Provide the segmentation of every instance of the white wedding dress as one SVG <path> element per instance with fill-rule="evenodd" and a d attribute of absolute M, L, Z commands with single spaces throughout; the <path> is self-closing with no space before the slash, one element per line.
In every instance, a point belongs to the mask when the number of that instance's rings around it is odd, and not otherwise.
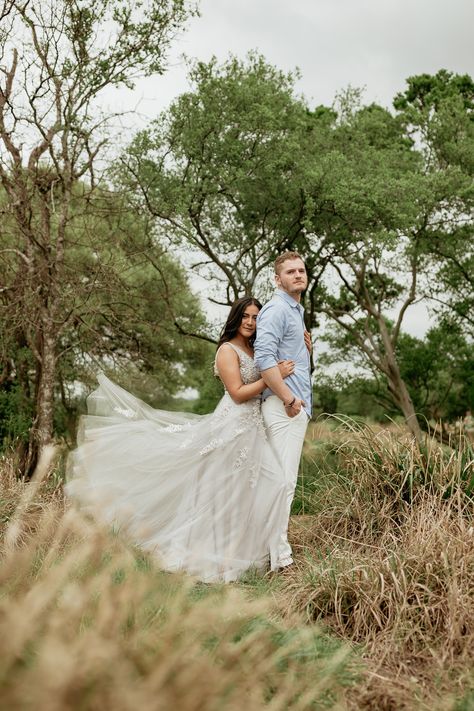
<path fill-rule="evenodd" d="M 286 488 L 281 467 L 265 435 L 259 397 L 237 405 L 226 392 L 213 413 L 206 415 L 161 411 L 152 408 L 100 374 L 98 389 L 88 397 L 88 414 L 82 418 L 76 450 L 70 456 L 66 494 L 98 518 L 124 530 L 135 543 L 157 556 L 162 566 L 168 570 L 185 570 L 204 581 L 233 581 L 251 567 L 276 569 L 286 564 L 279 556 L 287 525 Z M 224 344 L 238 354 L 242 380 L 245 385 L 260 378 L 252 358 L 233 344 Z"/>

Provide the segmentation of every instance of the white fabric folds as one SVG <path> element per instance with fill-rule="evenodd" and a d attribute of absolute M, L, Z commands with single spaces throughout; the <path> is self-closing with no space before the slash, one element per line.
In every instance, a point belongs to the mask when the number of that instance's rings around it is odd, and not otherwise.
<path fill-rule="evenodd" d="M 156 555 L 166 570 L 185 570 L 204 581 L 233 581 L 252 566 L 279 568 L 281 531 L 287 527 L 286 490 L 282 469 L 266 439 L 259 398 L 237 405 L 226 392 L 214 412 L 203 416 L 154 409 L 100 374 L 98 388 L 88 398 L 88 414 L 81 419 L 77 449 L 70 454 L 66 494 L 99 519 L 124 530 L 133 542 Z M 237 348 L 244 382 L 256 381 L 258 374 L 249 356 Z"/>

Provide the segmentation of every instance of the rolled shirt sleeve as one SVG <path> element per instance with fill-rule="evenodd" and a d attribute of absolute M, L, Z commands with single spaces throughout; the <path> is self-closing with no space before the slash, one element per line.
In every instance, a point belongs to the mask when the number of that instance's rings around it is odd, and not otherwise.
<path fill-rule="evenodd" d="M 257 334 L 254 346 L 254 359 L 257 367 L 261 372 L 277 365 L 279 360 L 279 352 L 281 343 L 285 332 L 286 324 L 285 314 L 282 309 L 279 309 L 275 303 L 269 302 L 260 312 L 257 319 Z"/>

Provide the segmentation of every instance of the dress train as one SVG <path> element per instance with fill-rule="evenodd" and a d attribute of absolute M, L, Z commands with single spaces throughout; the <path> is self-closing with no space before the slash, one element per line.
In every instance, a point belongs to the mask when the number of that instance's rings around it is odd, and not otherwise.
<path fill-rule="evenodd" d="M 100 385 L 88 398 L 88 414 L 81 419 L 77 449 L 70 454 L 66 494 L 95 517 L 126 530 L 131 540 L 158 557 L 166 570 L 185 570 L 206 582 L 235 580 L 250 567 L 264 568 L 270 562 L 270 569 L 280 568 L 281 534 L 287 527 L 286 488 L 281 467 L 265 435 L 259 397 L 237 405 L 226 391 L 213 413 L 202 415 L 155 410 L 101 374 L 97 377 Z M 243 383 L 254 382 L 258 377 L 253 361 L 244 351 L 228 343 L 238 353 Z"/>

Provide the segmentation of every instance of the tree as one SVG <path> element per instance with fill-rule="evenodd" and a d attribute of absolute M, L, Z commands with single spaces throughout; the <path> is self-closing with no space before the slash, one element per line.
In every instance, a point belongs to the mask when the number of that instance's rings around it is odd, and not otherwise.
<path fill-rule="evenodd" d="M 473 217 L 474 185 L 472 178 L 474 174 L 474 82 L 469 75 L 460 75 L 441 70 L 435 75 L 423 74 L 407 78 L 407 89 L 395 97 L 394 104 L 405 126 L 406 132 L 414 138 L 421 149 L 424 159 L 424 169 L 433 176 L 448 173 L 457 177 L 458 185 L 454 200 L 440 200 L 437 216 L 426 228 L 425 249 L 430 256 L 435 278 L 431 282 L 430 297 L 441 305 L 441 313 L 460 323 L 474 336 L 474 233 Z"/>
<path fill-rule="evenodd" d="M 474 358 L 471 345 L 463 334 L 461 328 L 448 321 L 443 321 L 430 329 L 423 340 L 406 335 L 400 340 L 398 357 L 402 374 L 409 388 L 417 410 L 427 420 L 451 422 L 463 416 L 466 411 L 474 408 Z"/>
<path fill-rule="evenodd" d="M 279 252 L 291 246 L 303 228 L 305 198 L 301 182 L 307 109 L 304 103 L 294 95 L 294 74 L 285 75 L 270 65 L 259 55 L 251 54 L 245 62 L 232 58 L 220 67 L 214 58 L 208 65 L 198 61 L 191 67 L 190 78 L 194 88 L 179 97 L 149 128 L 138 135 L 124 156 L 119 179 L 131 189 L 140 208 L 144 207 L 155 217 L 158 228 L 175 248 L 184 248 L 189 256 L 187 266 L 209 280 L 210 294 L 217 302 L 229 304 L 237 297 L 255 290 L 262 293 L 266 287 L 268 266 Z"/>
<path fill-rule="evenodd" d="M 99 115 L 97 99 L 106 88 L 132 84 L 138 74 L 164 71 L 167 46 L 190 12 L 184 0 L 153 0 L 144 7 L 128 0 L 95 2 L 74 0 L 55 0 L 46 4 L 35 1 L 27 3 L 12 0 L 5 4 L 0 35 L 1 76 L 0 97 L 0 179 L 4 194 L 2 202 L 5 230 L 2 235 L 1 256 L 8 261 L 5 270 L 7 281 L 2 285 L 3 311 L 10 323 L 13 338 L 30 349 L 35 361 L 34 424 L 29 452 L 29 469 L 33 466 L 39 449 L 51 440 L 53 429 L 54 392 L 62 333 L 74 322 L 76 314 L 71 305 L 71 294 L 83 305 L 90 296 L 90 288 L 107 270 L 107 266 L 89 259 L 92 272 L 86 288 L 82 289 L 80 276 L 72 268 L 71 254 L 80 248 L 84 231 L 81 220 L 100 181 L 97 172 L 102 150 L 107 142 L 106 128 L 109 117 Z"/>
<path fill-rule="evenodd" d="M 414 303 L 433 295 L 433 278 L 441 266 L 432 259 L 433 233 L 438 230 L 447 235 L 452 227 L 440 215 L 458 218 L 464 212 L 472 182 L 454 161 L 435 170 L 429 169 L 426 155 L 409 129 L 405 112 L 395 115 L 377 105 L 361 106 L 358 91 L 342 95 L 334 109 L 319 107 L 312 112 L 294 92 L 294 76 L 282 74 L 255 55 L 245 63 L 232 59 L 219 68 L 215 62 L 194 65 L 191 76 L 195 86 L 134 141 L 127 153 L 121 175 L 136 196 L 139 205 L 144 205 L 173 243 L 193 247 L 195 258 L 190 267 L 221 280 L 217 298 L 227 304 L 243 292 L 266 297 L 270 265 L 277 252 L 295 248 L 305 257 L 310 279 L 305 301 L 308 328 L 317 327 L 320 313 L 326 314 L 386 382 L 392 397 L 416 439 L 421 440 L 422 434 L 416 411 L 396 357 L 406 312 Z"/>
<path fill-rule="evenodd" d="M 471 346 L 459 327 L 448 321 L 442 321 L 428 330 L 423 340 L 402 332 L 398 340 L 396 355 L 401 375 L 406 385 L 423 429 L 428 430 L 433 422 L 441 422 L 446 435 L 446 424 L 463 416 L 466 411 L 474 408 L 474 359 Z M 332 342 L 333 348 L 324 358 L 325 365 L 349 358 L 353 366 L 357 366 L 352 374 L 319 380 L 315 389 L 321 406 L 331 400 L 336 401 L 330 410 L 323 408 L 327 412 L 339 412 L 352 415 L 366 415 L 378 419 L 384 414 L 392 417 L 396 415 L 399 408 L 387 385 L 376 368 L 371 368 L 367 375 L 367 365 L 355 343 L 343 332 L 334 332 Z"/>
<path fill-rule="evenodd" d="M 386 385 L 381 391 L 380 382 L 374 377 L 351 373 L 339 373 L 333 376 L 322 374 L 316 381 L 314 387 L 314 406 L 317 414 L 343 414 L 352 418 L 361 417 L 387 424 L 387 417 L 398 415 L 398 410 L 391 399 L 387 397 Z"/>
<path fill-rule="evenodd" d="M 180 327 L 195 331 L 203 328 L 205 322 L 197 299 L 190 290 L 182 267 L 168 256 L 156 241 L 148 219 L 138 216 L 127 207 L 122 196 L 96 190 L 94 199 L 75 226 L 75 249 L 70 241 L 65 263 L 68 274 L 63 296 L 69 319 L 58 332 L 55 384 L 55 431 L 74 437 L 76 411 L 82 390 L 78 390 L 78 383 L 93 385 L 97 368 L 114 369 L 114 377 L 120 380 L 121 374 L 125 385 L 140 393 L 146 388 L 147 399 L 159 406 L 168 405 L 170 396 L 179 389 L 195 383 L 194 371 L 201 369 L 206 356 L 200 342 L 194 343 L 179 332 L 172 319 L 178 319 Z M 23 346 L 17 340 L 26 327 L 19 313 L 10 312 L 2 322 L 4 411 L 18 416 L 9 417 L 2 438 L 9 442 L 16 434 L 23 441 L 34 416 L 35 360 L 26 340 Z M 8 273 L 9 261 L 5 258 L 0 264 L 0 276 Z M 15 291 L 10 289 L 10 305 Z"/>
<path fill-rule="evenodd" d="M 406 115 L 394 116 L 379 106 L 362 107 L 350 97 L 345 102 L 334 125 L 333 146 L 324 157 L 326 182 L 314 187 L 312 193 L 315 207 L 311 230 L 307 236 L 309 251 L 313 240 L 318 245 L 324 243 L 323 253 L 329 266 L 325 273 L 325 281 L 319 291 L 320 307 L 347 335 L 347 343 L 354 344 L 374 370 L 385 378 L 392 399 L 403 414 L 413 435 L 420 441 L 421 430 L 409 389 L 401 371 L 397 353 L 405 316 L 411 305 L 433 295 L 433 277 L 441 266 L 432 259 L 430 248 L 433 233 L 437 231 L 449 236 L 453 220 L 460 219 L 466 208 L 465 196 L 472 188 L 472 182 L 456 165 L 444 165 L 435 170 L 429 169 L 426 156 L 407 129 Z M 324 211 L 331 217 L 323 221 Z"/>
<path fill-rule="evenodd" d="M 314 212 L 306 238 L 308 251 L 322 243 L 327 263 L 325 278 L 313 296 L 319 303 L 319 309 L 347 333 L 347 342 L 355 345 L 367 360 L 386 380 L 393 398 L 404 415 L 410 430 L 417 439 L 421 439 L 421 432 L 410 395 L 401 375 L 396 356 L 396 348 L 406 311 L 418 296 L 418 284 L 423 267 L 423 254 L 419 245 L 424 223 L 424 212 L 420 213 L 420 202 L 429 201 L 430 192 L 420 171 L 420 158 L 404 134 L 400 122 L 387 111 L 377 106 L 361 107 L 353 105 L 338 113 L 340 117 L 334 124 L 332 144 L 321 160 L 325 176 L 324 184 L 319 183 L 312 188 Z M 387 315 L 396 312 L 392 325 Z"/>

